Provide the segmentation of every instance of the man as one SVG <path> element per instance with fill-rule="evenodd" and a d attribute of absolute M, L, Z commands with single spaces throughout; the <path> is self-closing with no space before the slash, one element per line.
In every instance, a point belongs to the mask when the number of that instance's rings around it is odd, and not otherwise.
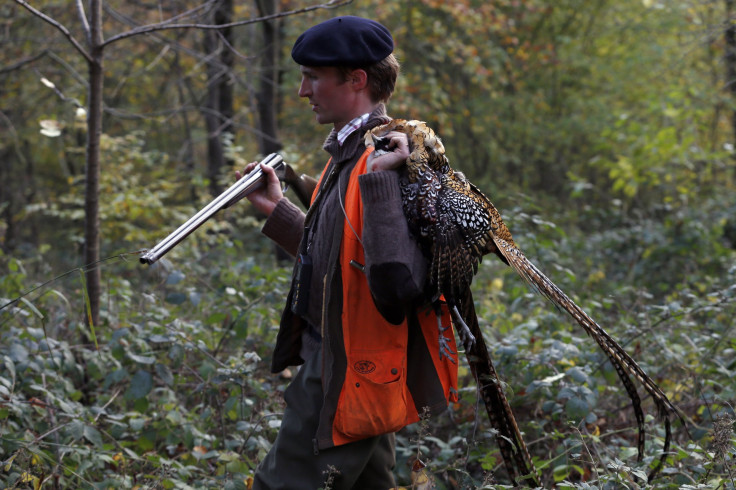
<path fill-rule="evenodd" d="M 309 100 L 318 123 L 334 125 L 323 147 L 330 157 L 306 215 L 283 195 L 275 173 L 263 165 L 267 186 L 249 196 L 253 205 L 268 216 L 262 232 L 298 258 L 282 319 L 271 366 L 276 373 L 291 365 L 303 365 L 284 393 L 286 408 L 279 433 L 273 447 L 256 471 L 254 489 L 317 489 L 329 482 L 331 489 L 394 489 L 394 432 L 420 419 L 420 413 L 439 413 L 456 399 L 457 369 L 451 359 L 439 357 L 436 315 L 421 298 L 428 264 L 410 233 L 402 209 L 398 171 L 410 153 L 406 136 L 397 132 L 387 134 L 388 152 L 376 157 L 363 143 L 366 131 L 389 121 L 384 108 L 394 89 L 400 67 L 393 55 L 393 37 L 383 25 L 371 20 L 346 15 L 318 24 L 300 35 L 291 52 L 303 75 L 298 95 Z M 452 328 L 445 334 L 454 349 Z M 449 313 L 439 317 L 449 327 Z M 257 163 L 250 163 L 243 172 L 251 171 Z"/>

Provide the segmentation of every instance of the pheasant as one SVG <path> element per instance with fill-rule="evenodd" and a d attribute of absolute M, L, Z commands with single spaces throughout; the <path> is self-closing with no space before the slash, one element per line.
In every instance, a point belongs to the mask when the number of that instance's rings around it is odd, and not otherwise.
<path fill-rule="evenodd" d="M 664 463 L 671 439 L 670 414 L 678 411 L 657 385 L 616 341 L 531 262 L 516 245 L 499 212 L 487 197 L 461 173 L 451 168 L 442 143 L 431 128 L 421 121 L 395 119 L 366 133 L 365 145 L 374 147 L 377 152 L 387 151 L 384 135 L 392 131 L 404 132 L 408 138 L 410 150 L 400 181 L 403 206 L 411 232 L 419 242 L 430 265 L 426 288 L 427 299 L 436 305 L 444 299 L 452 313 L 455 326 L 466 348 L 466 354 L 484 400 L 491 422 L 499 432 L 497 438 L 507 469 L 513 480 L 518 470 L 536 483 L 537 475 L 497 376 L 478 324 L 470 290 L 470 285 L 484 255 L 493 253 L 510 266 L 536 291 L 569 314 L 602 349 L 615 369 L 631 400 L 638 426 L 638 446 L 639 460 L 643 457 L 645 440 L 644 417 L 640 398 L 632 377 L 638 380 L 653 399 L 659 415 L 664 421 L 666 432 L 662 457 L 649 476 L 650 481 Z M 441 355 L 453 355 L 446 344 L 441 343 Z"/>

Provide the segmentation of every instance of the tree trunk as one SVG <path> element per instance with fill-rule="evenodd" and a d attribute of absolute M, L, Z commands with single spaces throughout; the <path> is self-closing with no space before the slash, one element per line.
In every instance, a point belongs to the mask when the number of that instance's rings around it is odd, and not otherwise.
<path fill-rule="evenodd" d="M 261 66 L 261 72 L 257 102 L 260 129 L 259 136 L 259 151 L 264 155 L 279 151 L 282 147 L 278 134 L 277 114 L 280 65 L 281 42 L 280 23 L 277 19 L 262 22 L 263 34 L 263 54 Z M 270 15 L 276 13 L 276 2 L 272 0 L 255 0 L 261 16 Z"/>
<path fill-rule="evenodd" d="M 222 40 L 223 46 L 220 52 L 220 61 L 224 69 L 223 73 L 218 82 L 219 86 L 219 110 L 223 120 L 222 127 L 223 132 L 234 133 L 232 120 L 234 115 L 233 92 L 233 82 L 232 71 L 234 63 L 234 53 L 232 47 L 234 41 L 233 36 L 233 31 L 231 27 L 227 27 L 218 31 Z M 215 25 L 225 25 L 232 22 L 234 13 L 233 0 L 221 0 L 221 4 L 215 13 Z M 233 162 L 225 162 L 230 164 Z"/>
<path fill-rule="evenodd" d="M 0 250 L 8 254 L 14 246 L 16 233 L 15 220 L 14 216 L 16 211 L 15 195 L 10 186 L 0 186 L 0 210 L 5 224 L 3 228 L 0 220 L 0 232 L 3 236 L 0 239 Z M 11 149 L 7 148 L 3 148 L 0 152 L 0 181 L 5 182 L 11 182 L 14 174 L 13 167 L 14 156 Z"/>
<path fill-rule="evenodd" d="M 233 113 L 233 93 L 231 79 L 231 75 L 233 63 L 232 42 L 232 28 L 224 28 L 218 31 L 212 30 L 205 31 L 204 48 L 210 59 L 207 65 L 207 93 L 205 107 L 205 121 L 208 135 L 207 154 L 208 163 L 207 174 L 210 181 L 210 192 L 214 195 L 221 193 L 222 189 L 218 182 L 218 178 L 221 168 L 227 164 L 222 137 L 223 133 L 233 131 L 232 121 Z M 213 24 L 220 25 L 230 23 L 233 15 L 233 5 L 232 0 L 220 0 L 214 13 Z"/>
<path fill-rule="evenodd" d="M 94 325 L 99 324 L 99 315 L 101 287 L 101 277 L 99 268 L 97 264 L 100 258 L 100 247 L 99 188 L 100 166 L 100 141 L 102 130 L 102 118 L 103 112 L 102 97 L 104 78 L 103 71 L 102 0 L 90 0 L 90 53 L 92 59 L 89 63 L 89 95 L 87 121 L 88 126 L 85 201 L 85 237 L 84 262 L 87 267 L 85 272 L 87 291 L 89 299 L 90 315 L 88 319 Z"/>
<path fill-rule="evenodd" d="M 219 195 L 221 189 L 218 183 L 219 170 L 224 163 L 224 149 L 222 145 L 219 111 L 219 84 L 217 80 L 220 70 L 219 64 L 214 60 L 209 60 L 207 67 L 207 77 L 208 81 L 204 115 L 207 134 L 207 176 L 210 182 L 210 191 L 212 195 Z M 208 29 L 204 34 L 204 49 L 209 56 L 213 56 L 217 48 L 217 33 Z"/>
<path fill-rule="evenodd" d="M 732 104 L 736 103 L 736 26 L 733 19 L 734 9 L 734 0 L 725 0 L 726 18 L 725 45 L 726 84 L 732 97 Z M 733 110 L 731 118 L 732 130 L 734 133 L 734 138 L 736 141 L 736 110 Z"/>

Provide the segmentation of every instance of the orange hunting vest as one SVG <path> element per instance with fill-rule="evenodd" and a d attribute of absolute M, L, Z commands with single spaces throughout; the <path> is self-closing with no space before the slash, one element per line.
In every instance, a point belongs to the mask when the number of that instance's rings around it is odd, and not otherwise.
<path fill-rule="evenodd" d="M 342 328 L 347 361 L 347 370 L 337 405 L 332 434 L 334 444 L 339 445 L 373 436 L 396 431 L 407 425 L 418 421 L 421 407 L 415 407 L 411 394 L 406 382 L 408 334 L 409 330 L 406 319 L 399 325 L 390 324 L 375 307 L 365 273 L 355 264 L 366 265 L 362 244 L 363 206 L 359 189 L 358 176 L 366 172 L 366 161 L 373 148 L 369 147 L 360 158 L 350 176 L 344 202 L 345 220 L 339 258 L 342 276 L 343 296 Z M 422 368 L 436 370 L 448 403 L 457 401 L 457 365 L 447 358 L 439 359 L 438 327 L 436 314 L 430 311 L 417 313 L 422 333 L 432 357 L 433 365 Z M 453 330 L 449 328 L 445 333 L 451 349 L 457 353 Z M 442 314 L 443 326 L 450 326 L 450 314 L 443 303 Z"/>

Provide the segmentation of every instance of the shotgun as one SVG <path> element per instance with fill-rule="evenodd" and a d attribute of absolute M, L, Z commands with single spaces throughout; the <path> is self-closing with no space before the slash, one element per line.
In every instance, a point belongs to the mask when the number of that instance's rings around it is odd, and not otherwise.
<path fill-rule="evenodd" d="M 273 152 L 266 157 L 248 174 L 242 177 L 168 236 L 140 257 L 140 262 L 144 264 L 153 264 L 195 230 L 220 210 L 231 206 L 252 192 L 263 187 L 264 183 L 262 170 L 260 164 L 265 164 L 274 169 L 279 179 L 294 187 L 295 192 L 303 204 L 308 207 L 312 192 L 317 181 L 305 175 L 298 176 L 292 168 L 284 162 L 282 157 Z"/>

